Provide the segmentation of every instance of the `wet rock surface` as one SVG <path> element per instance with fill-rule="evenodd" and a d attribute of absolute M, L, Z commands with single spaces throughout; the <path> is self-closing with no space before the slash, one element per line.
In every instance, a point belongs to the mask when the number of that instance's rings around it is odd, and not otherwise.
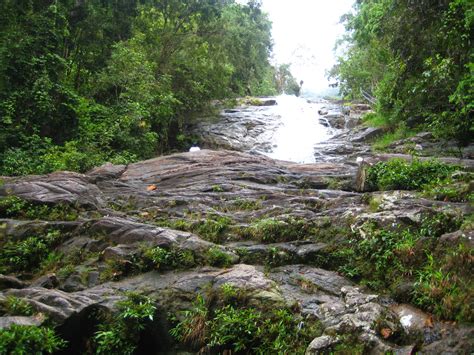
<path fill-rule="evenodd" d="M 14 275 L 0 275 L 0 303 L 11 295 L 26 300 L 34 309 L 55 323 L 74 345 L 75 340 L 70 330 L 98 309 L 114 312 L 116 303 L 124 298 L 127 291 L 139 291 L 153 298 L 164 315 L 189 309 L 199 293 L 216 292 L 226 285 L 242 290 L 256 307 L 263 304 L 270 308 L 295 307 L 303 316 L 317 319 L 322 325 L 324 333 L 308 345 L 307 354 L 323 353 L 346 341 L 349 335 L 373 353 L 410 353 L 416 350 L 427 353 L 465 353 L 473 349 L 473 328 L 440 321 L 416 308 L 402 304 L 367 289 L 339 273 L 333 257 L 338 241 L 363 228 L 365 222 L 371 221 L 389 229 L 395 225 L 419 226 L 423 215 L 451 211 L 461 215 L 469 213 L 470 204 L 428 200 L 410 192 L 389 192 L 357 193 L 355 186 L 358 165 L 351 161 L 358 154 L 369 156 L 369 148 L 362 136 L 375 132 L 357 129 L 340 135 L 324 146 L 324 157 L 314 164 L 299 164 L 274 160 L 260 155 L 228 150 L 207 150 L 169 155 L 125 166 L 104 165 L 86 174 L 60 172 L 49 175 L 7 179 L 0 190 L 2 196 L 18 196 L 33 203 L 65 204 L 77 210 L 75 221 L 49 221 L 10 217 L 0 220 L 3 237 L 22 240 L 58 229 L 62 236 L 53 248 L 68 258 L 68 266 L 30 270 L 19 278 Z M 265 120 L 272 121 L 263 105 L 260 111 L 233 111 L 226 113 L 228 135 L 214 132 L 215 126 L 201 126 L 209 144 L 241 150 L 266 149 L 271 133 Z M 149 268 L 146 251 L 160 248 L 179 254 L 179 263 Z M 0 328 L 11 324 L 41 324 L 36 318 L 4 315 L 0 319 Z M 464 231 L 444 235 L 440 242 L 449 244 L 467 236 Z M 376 211 L 368 202 L 368 197 L 378 200 Z M 162 327 L 171 326 L 163 320 Z"/>

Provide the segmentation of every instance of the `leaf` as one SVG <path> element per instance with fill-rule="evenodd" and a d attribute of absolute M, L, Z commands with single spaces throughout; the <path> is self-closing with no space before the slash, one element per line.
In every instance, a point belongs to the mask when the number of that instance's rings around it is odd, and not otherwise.
<path fill-rule="evenodd" d="M 153 184 L 151 186 L 150 184 L 147 188 L 147 191 L 152 191 L 157 189 L 157 186 Z"/>
<path fill-rule="evenodd" d="M 382 328 L 380 332 L 384 339 L 386 339 L 390 337 L 392 333 L 392 330 L 389 328 Z"/>

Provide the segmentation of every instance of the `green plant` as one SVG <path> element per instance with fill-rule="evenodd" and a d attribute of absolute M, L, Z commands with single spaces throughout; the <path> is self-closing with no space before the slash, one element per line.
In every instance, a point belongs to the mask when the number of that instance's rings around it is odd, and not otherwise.
<path fill-rule="evenodd" d="M 34 314 L 34 310 L 30 303 L 28 303 L 25 299 L 12 296 L 8 296 L 5 301 L 3 305 L 6 313 L 11 316 L 30 316 Z"/>
<path fill-rule="evenodd" d="M 5 243 L 0 251 L 0 271 L 5 272 L 14 272 L 33 271 L 48 257 L 50 248 L 55 247 L 63 237 L 59 231 L 50 231 L 45 235 L 32 237 L 28 237 L 20 241 L 16 241 L 10 240 Z"/>
<path fill-rule="evenodd" d="M 224 283 L 224 284 L 220 286 L 220 290 L 225 301 L 226 300 L 231 299 L 237 296 L 238 295 L 238 291 L 234 285 L 228 283 Z"/>
<path fill-rule="evenodd" d="M 186 268 L 193 267 L 195 264 L 194 253 L 190 250 L 166 249 L 159 247 L 154 247 L 156 248 L 147 249 L 143 252 L 143 256 L 145 264 L 151 264 L 153 268 L 158 269 L 165 269 Z"/>
<path fill-rule="evenodd" d="M 241 235 L 264 242 L 279 242 L 290 241 L 307 237 L 313 232 L 310 223 L 302 219 L 289 218 L 285 221 L 272 218 L 264 218 L 252 223 L 249 227 L 241 231 Z"/>
<path fill-rule="evenodd" d="M 229 267 L 232 263 L 232 257 L 220 248 L 216 246 L 215 247 L 211 247 L 206 253 L 205 258 L 207 262 L 209 265 L 219 267 Z"/>
<path fill-rule="evenodd" d="M 62 279 L 66 279 L 73 274 L 76 270 L 75 266 L 71 264 L 69 264 L 60 268 L 57 272 L 57 276 Z"/>
<path fill-rule="evenodd" d="M 0 216 L 17 218 L 51 220 L 73 221 L 77 219 L 78 215 L 78 210 L 67 204 L 62 204 L 52 205 L 44 203 L 33 203 L 25 200 L 13 195 L 11 195 L 0 199 Z"/>
<path fill-rule="evenodd" d="M 232 306 L 228 305 L 215 311 L 212 321 L 208 322 L 209 332 L 209 336 L 208 345 L 213 348 L 224 346 L 237 352 L 251 349 L 259 330 L 258 323 L 262 319 L 262 314 L 254 309 L 237 309 Z"/>
<path fill-rule="evenodd" d="M 93 339 L 95 346 L 95 353 L 100 354 L 109 354 L 114 353 L 129 354 L 133 354 L 140 339 L 141 334 L 150 324 L 154 319 L 156 311 L 156 307 L 154 303 L 150 298 L 135 292 L 128 292 L 124 300 L 117 302 L 117 314 L 100 325 L 100 330 L 96 332 Z"/>
<path fill-rule="evenodd" d="M 22 326 L 13 324 L 8 329 L 3 329 L 0 333 L 0 354 L 51 354 L 66 347 L 66 342 L 58 337 L 52 329 L 44 327 L 28 326 Z"/>
<path fill-rule="evenodd" d="M 415 159 L 410 162 L 400 159 L 393 159 L 386 162 L 380 162 L 369 168 L 367 172 L 367 183 L 370 189 L 393 190 L 399 189 L 406 190 L 419 190 L 428 184 L 432 184 L 438 181 L 445 179 L 457 169 L 457 167 L 445 164 L 435 160 L 423 161 Z"/>
<path fill-rule="evenodd" d="M 219 193 L 224 192 L 224 188 L 223 190 L 222 186 L 218 185 L 213 185 L 212 187 L 212 191 L 216 193 Z"/>
<path fill-rule="evenodd" d="M 181 313 L 179 322 L 176 317 L 171 317 L 171 320 L 177 324 L 170 331 L 171 335 L 180 342 L 190 346 L 193 348 L 197 348 L 206 343 L 208 336 L 207 324 L 208 310 L 206 302 L 202 296 L 199 293 L 190 310 L 186 310 Z"/>
<path fill-rule="evenodd" d="M 239 199 L 234 200 L 230 205 L 225 207 L 226 212 L 227 211 L 234 211 L 238 210 L 247 211 L 257 210 L 261 208 L 262 207 L 262 203 L 261 199 L 255 200 L 237 198 Z"/>
<path fill-rule="evenodd" d="M 182 320 L 177 322 L 176 326 L 171 330 L 171 334 L 179 341 L 198 349 L 207 345 L 212 352 L 219 352 L 228 351 L 237 352 L 242 351 L 260 354 L 279 353 L 304 354 L 308 343 L 322 332 L 320 324 L 315 320 L 305 319 L 287 309 L 269 310 L 261 310 L 251 307 L 231 304 L 221 305 L 215 309 L 209 309 L 202 296 L 198 297 L 191 310 L 183 312 L 180 317 Z M 232 302 L 236 297 L 228 297 L 227 301 Z"/>
<path fill-rule="evenodd" d="M 200 236 L 205 239 L 215 243 L 219 242 L 223 234 L 228 228 L 232 222 L 230 218 L 223 216 L 211 215 L 205 220 L 201 220 L 196 224 L 193 225 L 192 230 Z"/>

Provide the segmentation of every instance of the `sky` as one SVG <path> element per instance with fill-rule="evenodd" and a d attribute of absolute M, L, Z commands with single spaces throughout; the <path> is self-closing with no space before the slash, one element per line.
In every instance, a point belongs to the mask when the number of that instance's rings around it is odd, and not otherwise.
<path fill-rule="evenodd" d="M 309 90 L 316 92 L 326 90 L 329 84 L 324 73 L 335 64 L 335 56 L 334 49 L 336 40 L 344 33 L 344 26 L 338 22 L 342 15 L 350 11 L 355 0 L 263 0 L 262 7 L 268 14 L 273 23 L 272 33 L 274 42 L 274 51 L 273 61 L 278 64 L 291 63 L 291 71 L 298 81 L 304 80 L 303 90 Z"/>

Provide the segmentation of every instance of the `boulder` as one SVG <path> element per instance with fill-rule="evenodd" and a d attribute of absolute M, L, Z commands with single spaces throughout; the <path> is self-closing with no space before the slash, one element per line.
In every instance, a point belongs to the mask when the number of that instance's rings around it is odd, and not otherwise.
<path fill-rule="evenodd" d="M 339 343 L 339 339 L 336 337 L 325 335 L 324 335 L 313 339 L 313 340 L 310 344 L 306 350 L 305 355 L 315 355 L 319 354 L 324 353 L 329 350 L 333 346 L 338 343 Z"/>

